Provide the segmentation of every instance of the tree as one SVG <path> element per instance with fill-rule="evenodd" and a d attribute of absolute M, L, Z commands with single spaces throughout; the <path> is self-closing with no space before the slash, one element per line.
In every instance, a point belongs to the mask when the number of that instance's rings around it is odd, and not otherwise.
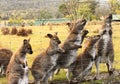
<path fill-rule="evenodd" d="M 120 1 L 118 0 L 109 0 L 110 8 L 111 8 L 111 12 L 116 14 L 120 14 Z"/>
<path fill-rule="evenodd" d="M 105 6 L 107 5 L 103 5 L 101 6 L 96 8 L 96 13 L 94 14 L 98 17 L 105 16 L 111 13 L 110 10 L 110 8 L 108 7 Z"/>
<path fill-rule="evenodd" d="M 8 24 L 9 26 L 16 25 L 21 25 L 22 22 L 23 24 L 23 19 L 20 17 L 11 17 L 10 19 L 9 17 Z"/>
<path fill-rule="evenodd" d="M 61 4 L 59 7 L 59 12 L 61 12 L 64 16 L 64 17 L 69 14 L 67 10 L 66 4 Z"/>
<path fill-rule="evenodd" d="M 87 17 L 89 20 L 93 19 L 94 13 L 95 15 L 95 10 L 98 3 L 98 2 L 95 1 L 97 0 L 86 0 L 82 1 L 78 0 L 69 0 L 65 1 L 65 3 L 59 6 L 59 11 L 65 15 L 65 16 L 69 17 L 73 20 L 77 20 L 77 19 L 82 17 L 83 16 Z"/>
<path fill-rule="evenodd" d="M 52 14 L 47 10 L 40 10 L 38 15 L 38 19 L 47 19 L 52 18 Z"/>
<path fill-rule="evenodd" d="M 40 10 L 38 15 L 38 19 L 43 21 L 42 24 L 43 26 L 45 23 L 46 19 L 52 18 L 52 14 L 47 10 Z"/>

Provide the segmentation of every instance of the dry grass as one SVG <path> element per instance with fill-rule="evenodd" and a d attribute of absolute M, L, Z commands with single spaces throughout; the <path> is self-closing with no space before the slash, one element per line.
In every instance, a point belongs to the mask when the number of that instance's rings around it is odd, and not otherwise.
<path fill-rule="evenodd" d="M 58 32 L 58 35 L 60 39 L 62 42 L 63 43 L 66 38 L 67 37 L 69 32 L 68 33 L 67 26 L 52 26 L 52 30 L 49 30 L 49 26 L 30 26 L 28 27 L 23 27 L 26 29 L 32 29 L 32 33 L 34 33 L 26 37 L 20 37 L 16 35 L 2 35 L 2 32 L 0 32 L 0 45 L 4 47 L 9 48 L 13 51 L 15 51 L 19 46 L 24 38 L 31 38 L 31 42 L 30 42 L 33 48 L 34 53 L 31 55 L 29 55 L 27 56 L 28 60 L 28 64 L 30 68 L 32 63 L 32 62 L 35 56 L 37 55 L 47 48 L 49 41 L 49 39 L 43 37 L 48 33 L 51 33 Z M 119 44 L 120 40 L 120 25 L 113 25 L 113 40 L 115 52 L 115 59 L 114 66 L 116 69 L 120 69 L 120 66 L 118 66 L 120 62 L 119 59 L 120 61 L 120 54 L 119 50 L 120 46 Z M 87 35 L 91 35 L 96 34 L 98 33 L 93 33 L 93 31 L 98 29 L 102 27 L 101 26 L 100 24 L 98 25 L 87 25 L 86 24 L 85 29 L 88 29 L 90 33 Z M 61 79 L 66 78 L 64 72 L 60 72 L 62 73 L 58 76 L 55 76 L 55 79 Z M 101 64 L 100 66 L 100 70 L 103 71 L 107 71 L 105 64 Z M 2 84 L 6 82 L 6 79 L 4 78 L 0 78 L 0 84 Z M 93 73 L 95 70 L 94 65 L 93 67 Z M 78 51 L 81 52 L 81 50 Z M 29 78 L 32 79 L 32 77 Z"/>

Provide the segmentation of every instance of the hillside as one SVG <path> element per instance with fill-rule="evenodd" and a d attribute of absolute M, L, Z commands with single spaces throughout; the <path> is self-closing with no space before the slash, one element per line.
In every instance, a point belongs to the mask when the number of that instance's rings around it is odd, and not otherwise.
<path fill-rule="evenodd" d="M 54 8 L 55 9 L 61 4 L 63 0 L 0 0 L 0 11 L 4 12 L 3 11 L 19 10 L 36 9 L 47 8 L 53 9 Z"/>

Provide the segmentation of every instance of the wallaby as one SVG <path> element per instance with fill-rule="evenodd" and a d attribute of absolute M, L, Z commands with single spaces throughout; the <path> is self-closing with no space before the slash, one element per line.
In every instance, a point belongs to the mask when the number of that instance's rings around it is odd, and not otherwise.
<path fill-rule="evenodd" d="M 6 70 L 9 62 L 11 58 L 13 53 L 10 49 L 4 48 L 0 48 L 0 66 L 1 70 L 0 71 L 1 75 L 5 75 Z"/>
<path fill-rule="evenodd" d="M 28 68 L 26 56 L 27 52 L 28 54 L 32 54 L 33 53 L 32 48 L 30 42 L 29 44 L 30 39 L 26 40 L 27 39 L 24 39 L 22 44 L 18 50 L 13 54 L 7 68 L 6 75 L 8 83 L 9 84 L 28 84 Z"/>
<path fill-rule="evenodd" d="M 113 72 L 113 68 L 114 56 L 114 51 L 112 39 L 112 28 L 111 24 L 112 20 L 112 14 L 111 14 L 107 17 L 106 18 L 104 21 L 104 24 L 102 28 L 100 33 L 102 37 L 98 42 L 97 47 L 98 47 L 97 52 L 98 50 L 97 54 L 98 53 L 96 57 L 95 63 L 96 67 L 97 73 L 95 78 L 98 79 L 99 79 L 99 64 L 102 63 L 106 63 L 108 70 L 110 76 Z"/>
<path fill-rule="evenodd" d="M 64 50 L 59 47 L 59 45 L 61 42 L 58 37 L 57 34 L 53 35 L 51 34 L 47 34 L 47 36 L 50 40 L 48 48 L 43 52 L 41 53 L 34 59 L 31 70 L 32 72 L 33 78 L 34 76 L 35 84 L 40 84 L 40 82 L 43 84 L 48 84 L 48 79 L 49 77 L 46 78 L 46 73 L 48 73 L 50 69 L 51 70 L 55 65 L 56 67 L 56 62 L 58 58 L 59 54 L 64 52 Z M 45 79 L 43 82 L 43 78 L 45 77 Z"/>
<path fill-rule="evenodd" d="M 83 80 L 84 78 L 84 76 L 88 75 L 90 72 L 92 68 L 92 66 L 94 63 L 95 58 L 97 53 L 96 52 L 96 48 L 97 48 L 96 44 L 100 38 L 100 35 L 94 35 L 96 36 L 87 37 L 87 40 L 85 42 L 85 47 L 82 53 L 79 54 L 75 62 L 72 64 L 71 65 L 68 70 L 67 77 L 68 81 L 70 82 L 78 80 L 78 79 Z M 72 81 L 70 78 L 70 74 L 72 71 Z"/>
<path fill-rule="evenodd" d="M 60 54 L 58 58 L 57 63 L 55 67 L 52 68 L 54 69 L 48 70 L 50 71 L 48 72 L 53 74 L 56 69 L 66 68 L 70 68 L 68 67 L 75 61 L 77 57 L 77 53 L 78 49 L 82 47 L 81 45 L 83 40 L 85 36 L 88 32 L 89 31 L 83 30 L 85 25 L 87 21 L 84 19 L 81 20 L 77 21 L 74 26 L 74 28 L 73 28 L 65 41 L 61 46 L 61 48 L 65 50 L 65 52 Z M 47 74 L 47 77 L 50 77 L 50 74 Z M 45 77 L 42 79 L 45 80 Z"/>
<path fill-rule="evenodd" d="M 82 37 L 81 42 L 81 44 L 88 33 L 89 33 L 88 30 L 82 30 L 81 34 L 82 32 Z M 60 69 L 56 69 L 56 71 L 54 73 L 57 75 L 60 71 Z M 69 69 L 64 69 L 65 72 L 69 71 L 67 70 Z"/>

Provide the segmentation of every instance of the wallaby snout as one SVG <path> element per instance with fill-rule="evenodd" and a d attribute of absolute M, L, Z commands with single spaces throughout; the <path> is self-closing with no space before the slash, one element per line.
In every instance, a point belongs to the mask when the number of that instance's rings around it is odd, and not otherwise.
<path fill-rule="evenodd" d="M 34 51 L 30 51 L 30 54 L 34 53 L 32 52 Z"/>
<path fill-rule="evenodd" d="M 58 44 L 61 44 L 61 41 L 58 41 Z"/>

